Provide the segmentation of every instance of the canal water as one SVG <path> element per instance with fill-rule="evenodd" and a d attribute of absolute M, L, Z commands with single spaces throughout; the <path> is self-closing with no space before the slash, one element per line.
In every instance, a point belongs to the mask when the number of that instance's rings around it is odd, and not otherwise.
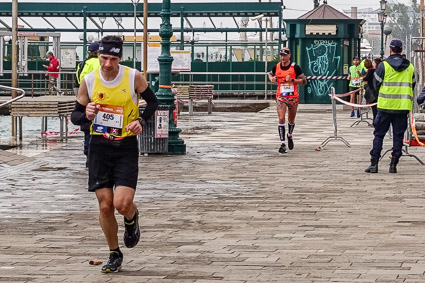
<path fill-rule="evenodd" d="M 23 135 L 28 136 L 41 135 L 41 123 L 42 117 L 25 117 L 22 119 Z M 11 116 L 0 116 L 0 138 L 7 138 L 11 136 L 11 128 L 12 120 Z M 48 125 L 47 129 L 49 133 L 54 135 L 60 131 L 60 125 L 59 118 L 55 117 L 48 117 Z M 68 131 L 70 132 L 80 127 L 73 125 L 69 120 L 68 125 Z"/>

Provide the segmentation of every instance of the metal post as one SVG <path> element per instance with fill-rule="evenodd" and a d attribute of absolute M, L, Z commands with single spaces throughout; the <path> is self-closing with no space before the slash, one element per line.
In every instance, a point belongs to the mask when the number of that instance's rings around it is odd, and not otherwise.
<path fill-rule="evenodd" d="M 320 147 L 318 148 L 323 148 L 329 141 L 334 140 L 339 140 L 343 142 L 347 147 L 351 147 L 351 145 L 343 138 L 339 136 L 338 137 L 337 126 L 336 108 L 335 93 L 335 88 L 333 87 L 331 87 L 331 94 L 330 94 L 332 105 L 332 115 L 333 121 L 334 135 L 327 138 L 322 142 Z"/>
<path fill-rule="evenodd" d="M 279 12 L 279 24 L 278 22 L 279 27 L 279 31 L 278 48 L 278 52 L 279 52 L 282 46 L 282 20 L 283 22 L 282 8 Z"/>
<path fill-rule="evenodd" d="M 229 60 L 228 59 L 228 50 L 227 46 L 228 38 L 228 34 L 226 30 L 225 35 L 225 61 Z"/>
<path fill-rule="evenodd" d="M 160 26 L 159 34 L 161 38 L 161 54 L 158 58 L 160 71 L 159 74 L 159 90 L 157 95 L 160 105 L 167 105 L 169 108 L 169 128 L 168 151 L 169 154 L 186 154 L 186 146 L 183 141 L 179 136 L 181 129 L 177 128 L 175 124 L 173 114 L 175 107 L 175 97 L 171 90 L 171 66 L 174 58 L 170 54 L 170 39 L 173 34 L 172 26 L 170 22 L 171 11 L 170 10 L 170 0 L 162 0 L 162 9 L 161 13 L 162 23 Z"/>
<path fill-rule="evenodd" d="M 190 42 L 191 44 L 191 61 L 193 62 L 195 60 L 194 53 L 194 48 L 195 38 L 194 40 L 195 35 L 193 31 L 192 32 L 192 38 Z"/>
<path fill-rule="evenodd" d="M 137 6 L 140 0 L 132 0 L 132 1 L 134 8 L 134 37 L 133 54 L 133 68 L 136 68 L 136 20 Z"/>
<path fill-rule="evenodd" d="M 16 44 L 18 39 L 17 37 L 18 15 L 18 0 L 13 0 L 12 3 L 12 63 L 12 80 L 11 85 L 14 89 L 18 87 L 18 48 Z M 12 116 L 11 131 L 12 129 L 12 136 L 16 136 L 15 133 L 15 128 L 16 126 L 15 121 Z M 12 93 L 12 98 L 16 98 L 18 93 L 14 90 L 12 90 L 11 95 Z"/>
<path fill-rule="evenodd" d="M 147 71 L 148 59 L 148 19 L 147 21 L 148 15 L 148 1 L 146 0 L 144 0 L 143 9 L 143 21 L 144 25 L 143 36 L 143 71 L 145 79 L 149 78 L 148 77 Z"/>
<path fill-rule="evenodd" d="M 87 7 L 85 6 L 83 6 L 83 62 L 86 58 L 87 42 Z"/>
<path fill-rule="evenodd" d="M 100 40 L 103 36 L 103 30 L 104 22 L 106 21 L 106 17 L 102 17 L 104 16 L 100 17 L 99 16 L 99 20 L 101 23 L 101 33 Z"/>
<path fill-rule="evenodd" d="M 180 17 L 180 23 L 181 27 L 180 32 L 180 50 L 184 50 L 184 8 L 185 7 L 181 6 Z"/>
<path fill-rule="evenodd" d="M 384 36 L 383 38 L 384 34 L 384 24 L 383 22 L 379 23 L 381 24 L 381 44 L 380 57 L 383 58 L 384 58 Z"/>
<path fill-rule="evenodd" d="M 268 22 L 268 18 L 265 18 L 266 27 L 265 30 L 265 74 L 266 72 L 265 79 L 265 95 L 264 99 L 267 100 L 267 93 L 268 85 L 267 87 L 268 79 L 267 73 L 268 71 L 267 65 L 268 55 Z"/>

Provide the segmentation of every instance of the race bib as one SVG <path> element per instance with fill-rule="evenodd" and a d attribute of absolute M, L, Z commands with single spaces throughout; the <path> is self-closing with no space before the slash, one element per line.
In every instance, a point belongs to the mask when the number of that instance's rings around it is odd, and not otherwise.
<path fill-rule="evenodd" d="M 360 86 L 361 84 L 361 79 L 359 78 L 353 78 L 352 81 L 352 85 L 355 86 Z"/>
<path fill-rule="evenodd" d="M 112 132 L 107 129 L 114 129 L 116 133 L 118 129 L 120 133 L 123 126 L 123 119 L 124 109 L 122 106 L 106 105 L 101 105 L 99 111 L 94 120 L 94 126 L 93 128 L 95 132 L 101 133 Z"/>
<path fill-rule="evenodd" d="M 281 84 L 280 87 L 280 95 L 283 96 L 293 96 L 294 94 L 294 85 L 292 84 Z"/>

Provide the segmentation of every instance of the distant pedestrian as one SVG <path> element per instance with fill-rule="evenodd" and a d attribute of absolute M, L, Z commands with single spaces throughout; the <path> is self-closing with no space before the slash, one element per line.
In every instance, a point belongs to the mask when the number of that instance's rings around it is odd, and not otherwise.
<path fill-rule="evenodd" d="M 47 69 L 48 73 L 46 75 L 49 79 L 48 83 L 49 95 L 54 95 L 54 94 L 58 95 L 62 95 L 63 93 L 57 86 L 57 79 L 59 75 L 58 73 L 60 70 L 60 66 L 59 61 L 52 51 L 48 51 L 46 54 L 49 60 L 49 65 L 43 65 L 43 67 Z"/>
<path fill-rule="evenodd" d="M 391 125 L 393 132 L 393 142 L 391 163 L 389 169 L 389 173 L 397 173 L 397 165 L 402 154 L 403 138 L 408 125 L 408 113 L 412 110 L 413 102 L 413 90 L 415 86 L 414 68 L 410 61 L 402 57 L 402 42 L 397 39 L 393 39 L 390 44 L 390 56 L 381 63 L 377 68 L 374 75 L 374 79 L 375 89 L 379 90 L 378 98 L 377 115 L 374 121 L 374 134 L 373 147 L 370 152 L 371 158 L 371 165 L 364 171 L 368 173 L 378 173 L 378 163 L 381 156 L 382 147 L 384 138 Z"/>
<path fill-rule="evenodd" d="M 382 61 L 380 57 L 373 59 L 373 62 L 370 62 L 370 60 L 366 60 L 365 65 L 366 69 L 367 67 L 367 72 L 363 80 L 365 83 L 365 92 L 364 96 L 368 104 L 372 104 L 377 102 L 378 96 L 378 91 L 375 89 L 373 81 L 374 79 L 374 74 L 377 67 Z M 377 105 L 371 107 L 373 115 L 373 122 L 377 114 Z"/>
<path fill-rule="evenodd" d="M 76 75 L 76 83 L 75 85 L 78 89 L 80 85 L 85 76 L 91 72 L 99 69 L 100 65 L 98 57 L 99 44 L 98 42 L 94 42 L 89 45 L 87 53 L 87 59 L 82 62 L 77 66 Z M 88 168 L 89 161 L 88 160 L 88 151 L 90 136 L 90 131 L 91 121 L 87 121 L 87 122 L 80 126 L 80 130 L 84 132 L 84 147 L 83 152 L 86 157 L 86 167 Z"/>
<path fill-rule="evenodd" d="M 123 262 L 123 254 L 119 247 L 118 234 L 118 226 L 115 214 L 115 210 L 124 217 L 124 243 L 127 248 L 133 248 L 140 240 L 139 213 L 134 198 L 137 184 L 139 167 L 137 135 L 141 133 L 146 122 L 154 113 L 158 104 L 157 98 L 140 72 L 120 64 L 123 50 L 123 41 L 121 37 L 115 36 L 105 36 L 100 42 L 99 52 L 100 68 L 85 76 L 81 83 L 75 108 L 71 116 L 71 121 L 75 124 L 80 125 L 93 120 L 90 133 L 91 137 L 89 148 L 89 191 L 95 192 L 99 206 L 99 220 L 110 251 L 107 263 L 101 269 L 101 273 L 118 272 Z M 148 104 L 139 118 L 139 94 Z"/>
<path fill-rule="evenodd" d="M 349 73 L 347 77 L 347 80 L 349 80 L 349 91 L 352 92 L 358 90 L 362 87 L 362 77 L 365 73 L 364 68 L 360 65 L 360 61 L 358 56 L 354 56 L 353 59 L 353 65 L 349 67 Z M 360 104 L 360 95 L 361 95 L 358 91 L 355 95 L 354 93 L 350 95 L 350 103 L 355 103 Z M 351 105 L 351 112 L 350 117 L 355 117 L 355 107 Z M 360 110 L 361 109 L 357 108 L 357 118 L 360 118 Z M 355 97 L 357 97 L 357 101 L 356 102 Z"/>
<path fill-rule="evenodd" d="M 301 70 L 300 66 L 290 61 L 291 55 L 290 49 L 285 47 L 280 50 L 280 57 L 281 61 L 276 65 L 268 75 L 270 82 L 277 82 L 277 91 L 276 96 L 277 112 L 279 121 L 278 125 L 278 129 L 281 145 L 278 151 L 281 153 L 286 153 L 285 132 L 285 119 L 287 108 L 288 110 L 288 132 L 286 136 L 288 139 L 288 147 L 291 151 L 294 147 L 293 136 L 293 132 L 295 125 L 295 119 L 299 102 L 299 98 L 298 85 L 306 85 L 307 83 L 306 77 Z"/>

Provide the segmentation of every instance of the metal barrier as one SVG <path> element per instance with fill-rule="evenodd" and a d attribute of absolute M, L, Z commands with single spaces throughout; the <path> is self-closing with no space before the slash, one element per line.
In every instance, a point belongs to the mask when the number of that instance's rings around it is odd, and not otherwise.
<path fill-rule="evenodd" d="M 350 147 L 350 145 L 345 139 L 340 136 L 338 136 L 337 125 L 336 109 L 335 92 L 335 88 L 333 87 L 331 87 L 331 93 L 330 95 L 332 103 L 332 111 L 333 121 L 334 135 L 327 138 L 321 144 L 322 149 L 329 141 L 334 140 L 339 140 L 343 142 L 347 147 Z"/>
<path fill-rule="evenodd" d="M 19 78 L 18 87 L 21 89 L 26 89 L 27 96 L 39 96 L 43 95 L 48 94 L 48 77 L 44 75 L 46 75 L 46 71 L 30 71 L 26 73 L 20 73 Z M 75 95 L 73 90 L 75 79 L 75 71 L 62 71 L 60 72 L 51 72 L 52 74 L 56 73 L 60 75 L 57 81 L 57 87 L 63 91 L 65 95 Z M 9 76 L 0 77 L 0 85 L 9 85 L 11 80 Z M 5 71 L 3 75 L 9 75 L 12 73 Z"/>
<path fill-rule="evenodd" d="M 25 91 L 22 89 L 10 87 L 2 85 L 0 85 L 0 89 L 15 90 L 13 91 L 21 92 L 22 94 L 5 102 L 0 104 L 0 108 L 10 104 L 11 103 L 20 99 L 24 97 L 25 95 Z"/>
<path fill-rule="evenodd" d="M 138 135 L 139 147 L 139 154 L 158 153 L 168 153 L 168 136 L 169 114 L 169 110 L 168 106 L 164 105 L 160 105 L 153 116 L 149 119 L 143 127 L 142 134 Z M 138 112 L 142 113 L 144 109 L 142 106 Z"/>

